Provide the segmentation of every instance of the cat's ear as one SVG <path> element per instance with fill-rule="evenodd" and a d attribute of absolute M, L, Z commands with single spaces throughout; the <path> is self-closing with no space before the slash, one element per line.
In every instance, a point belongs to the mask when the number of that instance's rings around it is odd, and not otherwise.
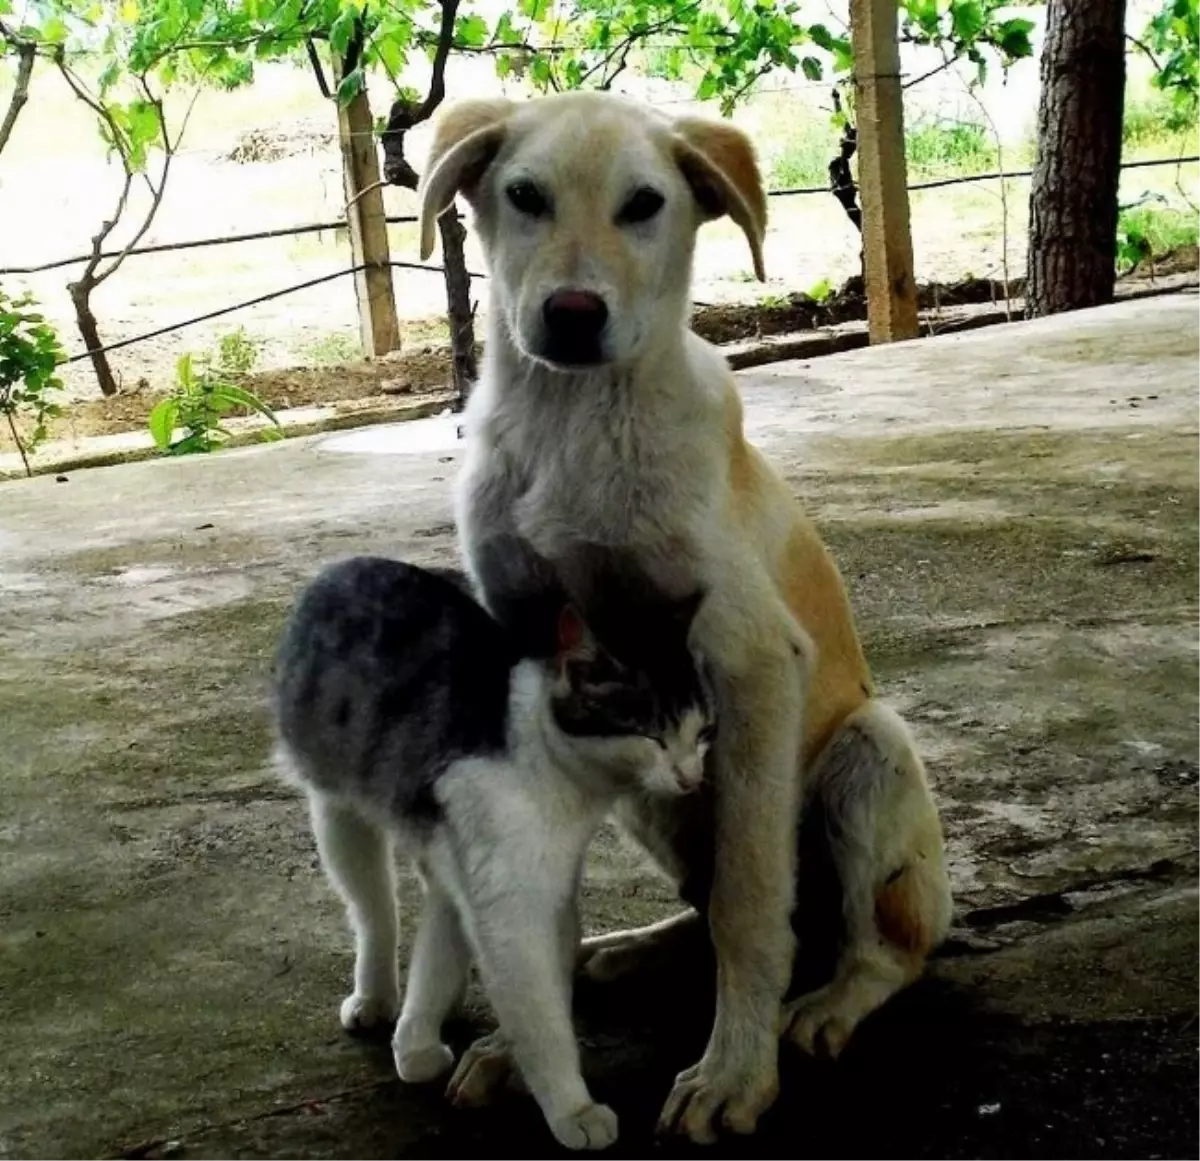
<path fill-rule="evenodd" d="M 560 611 L 557 624 L 556 647 L 556 654 L 560 663 L 589 660 L 594 657 L 596 650 L 594 638 L 578 611 L 572 604 L 566 604 Z"/>

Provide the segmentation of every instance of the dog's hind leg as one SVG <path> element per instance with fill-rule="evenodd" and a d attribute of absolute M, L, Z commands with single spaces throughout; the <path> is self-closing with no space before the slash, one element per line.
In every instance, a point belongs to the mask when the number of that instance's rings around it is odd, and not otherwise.
<path fill-rule="evenodd" d="M 782 1026 L 785 1038 L 807 1052 L 837 1056 L 861 1021 L 921 974 L 928 955 L 947 933 L 952 907 L 940 823 L 921 762 L 903 720 L 879 702 L 868 702 L 850 717 L 819 758 L 814 769 L 810 805 L 824 814 L 824 838 L 841 890 L 843 937 L 833 980 L 828 985 L 785 1004 Z M 801 849 L 801 876 L 806 857 Z"/>

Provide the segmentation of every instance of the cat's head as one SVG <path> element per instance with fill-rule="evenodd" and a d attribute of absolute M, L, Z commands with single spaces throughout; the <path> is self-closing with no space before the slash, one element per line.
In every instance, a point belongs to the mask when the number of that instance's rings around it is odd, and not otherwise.
<path fill-rule="evenodd" d="M 706 756 L 716 731 L 715 702 L 705 662 L 689 645 L 689 632 L 704 595 L 700 591 L 681 599 L 662 599 L 629 614 L 615 650 L 612 643 L 601 644 L 573 605 L 565 605 L 558 619 L 555 675 L 549 705 L 556 726 L 570 738 L 582 757 L 624 787 L 661 795 L 680 795 L 696 790 L 703 782 Z"/>

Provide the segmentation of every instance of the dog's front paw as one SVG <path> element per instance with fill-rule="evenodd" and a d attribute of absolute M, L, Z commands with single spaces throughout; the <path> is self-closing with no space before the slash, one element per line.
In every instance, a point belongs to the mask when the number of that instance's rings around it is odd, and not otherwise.
<path fill-rule="evenodd" d="M 507 1041 L 498 1031 L 474 1042 L 464 1053 L 447 1086 L 446 1095 L 450 1102 L 459 1107 L 477 1107 L 490 1103 L 502 1089 L 523 1087 L 519 1072 L 512 1061 Z"/>
<path fill-rule="evenodd" d="M 388 997 L 370 996 L 355 992 L 344 1000 L 340 1009 L 340 1020 L 343 1028 L 352 1034 L 364 1035 L 392 1028 L 400 1011 L 398 997 Z"/>
<path fill-rule="evenodd" d="M 839 996 L 818 994 L 811 1002 L 800 1001 L 795 1007 L 785 1034 L 786 1039 L 808 1055 L 836 1059 L 845 1047 L 854 1031 L 856 1024 L 855 1013 L 842 1003 Z"/>
<path fill-rule="evenodd" d="M 778 1092 L 777 1056 L 772 1056 L 753 1069 L 732 1067 L 706 1055 L 699 1064 L 680 1073 L 659 1119 L 658 1132 L 662 1134 L 682 1134 L 697 1144 L 712 1144 L 718 1139 L 714 1122 L 719 1114 L 721 1125 L 735 1133 L 748 1134 L 754 1131 L 760 1116 L 773 1104 Z"/>
<path fill-rule="evenodd" d="M 608 1106 L 592 1103 L 566 1116 L 558 1118 L 548 1124 L 557 1141 L 565 1147 L 575 1151 L 594 1151 L 609 1148 L 618 1138 L 618 1123 L 616 1115 Z"/>

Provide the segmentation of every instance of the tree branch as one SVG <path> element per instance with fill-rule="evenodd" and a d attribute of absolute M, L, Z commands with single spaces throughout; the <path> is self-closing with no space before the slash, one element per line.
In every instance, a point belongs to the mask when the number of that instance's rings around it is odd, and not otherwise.
<path fill-rule="evenodd" d="M 61 48 L 53 58 L 64 79 L 73 92 L 105 125 L 124 172 L 124 181 L 112 217 L 102 223 L 101 228 L 91 240 L 92 252 L 75 284 L 89 292 L 116 272 L 150 228 L 162 203 L 172 162 L 199 95 L 199 87 L 194 93 L 174 141 L 170 138 L 162 99 L 153 93 L 144 74 L 138 76 L 137 81 L 145 100 L 155 107 L 164 159 L 156 182 L 147 172 L 143 176 L 151 195 L 151 203 L 134 235 L 104 269 L 100 269 L 104 243 L 123 217 L 135 176 L 131 143 L 104 104 L 91 93 L 66 62 Z"/>
<path fill-rule="evenodd" d="M 1162 67 L 1158 59 L 1155 54 L 1145 42 L 1131 35 L 1126 34 L 1125 39 L 1127 43 L 1136 48 L 1146 56 L 1151 63 L 1156 72 L 1162 72 Z"/>
<path fill-rule="evenodd" d="M 604 79 L 600 87 L 607 89 L 625 67 L 630 53 L 636 44 L 666 29 L 695 10 L 700 6 L 700 0 L 690 0 L 690 2 L 675 10 L 656 23 L 642 26 L 632 29 L 595 64 L 582 74 L 580 87 L 598 73 Z M 606 71 L 614 61 L 619 61 L 618 67 L 610 74 Z"/>
<path fill-rule="evenodd" d="M 902 82 L 901 86 L 902 90 L 915 86 L 948 69 L 960 59 L 962 55 L 961 48 L 948 57 L 944 57 L 943 63 L 912 79 Z"/>
<path fill-rule="evenodd" d="M 429 88 L 426 97 L 414 114 L 414 124 L 429 119 L 445 98 L 445 72 L 450 52 L 453 46 L 455 20 L 460 0 L 441 0 L 441 17 L 436 46 L 432 64 L 432 74 Z"/>
<path fill-rule="evenodd" d="M 450 53 L 454 46 L 454 28 L 460 0 L 441 0 L 441 13 L 429 88 L 420 105 L 401 99 L 395 100 L 390 108 L 388 123 L 380 139 L 384 154 L 384 179 L 387 183 L 415 190 L 420 179 L 404 154 L 406 133 L 417 124 L 429 119 L 446 97 L 445 73 Z"/>
<path fill-rule="evenodd" d="M 30 81 L 37 53 L 36 43 L 17 37 L 0 21 L 0 32 L 7 41 L 15 47 L 19 57 L 14 89 L 2 122 L 0 122 L 0 153 L 5 148 L 15 125 L 17 118 L 27 101 Z"/>

